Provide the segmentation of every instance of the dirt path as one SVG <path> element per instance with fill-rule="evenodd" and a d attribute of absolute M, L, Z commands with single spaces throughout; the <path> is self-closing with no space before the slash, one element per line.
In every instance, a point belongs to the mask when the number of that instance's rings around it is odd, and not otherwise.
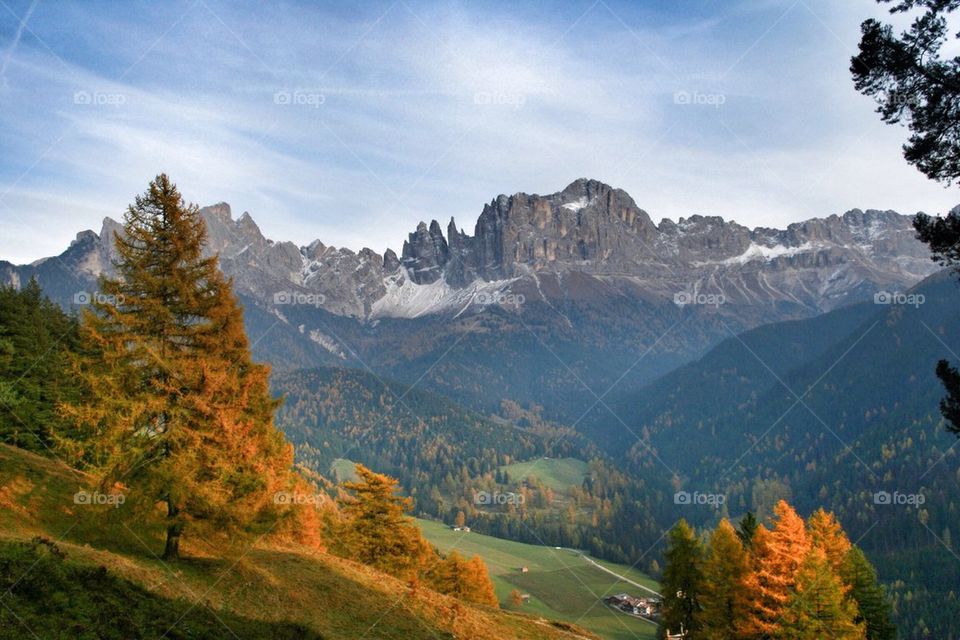
<path fill-rule="evenodd" d="M 581 554 L 581 557 L 589 563 L 603 571 L 621 580 L 638 588 L 657 596 L 661 595 L 659 593 L 645 586 L 627 578 L 603 566 L 592 559 L 585 555 Z"/>

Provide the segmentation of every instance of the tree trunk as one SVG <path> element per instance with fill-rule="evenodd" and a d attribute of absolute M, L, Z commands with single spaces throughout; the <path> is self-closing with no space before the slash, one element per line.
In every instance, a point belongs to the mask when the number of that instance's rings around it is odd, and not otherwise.
<path fill-rule="evenodd" d="M 179 509 L 169 499 L 167 503 L 168 509 L 168 522 L 166 543 L 164 552 L 162 558 L 165 560 L 177 560 L 179 557 L 179 545 L 180 539 L 183 529 L 183 524 L 176 519 Z"/>

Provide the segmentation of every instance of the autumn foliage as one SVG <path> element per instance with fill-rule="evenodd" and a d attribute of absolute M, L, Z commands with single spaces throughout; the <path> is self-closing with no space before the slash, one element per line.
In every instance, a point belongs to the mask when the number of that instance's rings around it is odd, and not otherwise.
<path fill-rule="evenodd" d="M 161 525 L 167 535 L 163 558 L 179 558 L 181 537 L 191 534 L 217 552 L 255 536 L 267 535 L 333 551 L 407 581 L 413 591 L 420 583 L 465 601 L 496 607 L 498 603 L 485 565 L 480 557 L 440 556 L 405 514 L 412 501 L 397 494 L 397 480 L 358 466 L 359 481 L 344 483 L 337 503 L 319 487 L 330 483 L 293 467 L 293 449 L 273 423 L 280 401 L 271 396 L 268 385 L 269 367 L 253 362 L 241 308 L 214 255 L 205 252 L 206 228 L 196 205 L 186 205 L 173 182 L 160 174 L 126 211 L 122 233 L 115 234 L 114 275 L 100 277 L 99 291 L 81 317 L 77 350 L 70 365 L 80 391 L 59 404 L 59 413 L 67 426 L 51 436 L 60 453 L 88 472 L 104 491 L 125 494 L 123 516 Z"/>
<path fill-rule="evenodd" d="M 241 311 L 228 280 L 219 271 L 217 257 L 203 255 L 206 231 L 196 205 L 186 205 L 166 175 L 159 175 L 125 212 L 123 232 L 114 238 L 117 254 L 115 277 L 100 277 L 100 291 L 81 320 L 82 353 L 73 363 L 84 390 L 82 400 L 63 404 L 62 411 L 73 426 L 58 438 L 61 451 L 99 477 L 102 485 L 127 493 L 127 503 L 138 516 L 151 516 L 162 503 L 166 529 L 165 559 L 178 557 L 180 539 L 188 525 L 229 541 L 241 539 L 244 532 L 268 532 L 289 509 L 275 500 L 276 493 L 293 489 L 292 448 L 273 424 L 273 415 L 278 403 L 267 390 L 269 367 L 252 362 Z"/>
<path fill-rule="evenodd" d="M 826 637 L 838 640 L 895 640 L 897 631 L 890 622 L 890 606 L 873 569 L 860 550 L 850 542 L 837 519 L 830 513 L 820 509 L 805 522 L 788 503 L 782 500 L 777 504 L 769 527 L 747 516 L 738 531 L 724 518 L 710 534 L 704 550 L 688 525 L 682 520 L 671 532 L 663 583 L 664 601 L 664 630 L 676 634 L 682 629 L 687 640 L 818 640 Z"/>
<path fill-rule="evenodd" d="M 479 556 L 467 559 L 454 551 L 444 558 L 423 538 L 419 529 L 404 513 L 411 508 L 411 500 L 397 495 L 397 480 L 357 464 L 358 481 L 343 483 L 340 503 L 340 520 L 331 530 L 331 549 L 343 556 L 369 565 L 414 584 L 424 583 L 432 589 L 468 602 L 496 607 L 498 603 L 485 563 Z"/>
<path fill-rule="evenodd" d="M 794 587 L 796 574 L 810 548 L 810 544 L 803 521 L 787 503 L 781 500 L 775 507 L 775 518 L 773 528 L 769 529 L 762 525 L 758 527 L 753 543 L 752 570 L 746 575 L 746 584 L 749 594 L 748 613 L 737 626 L 744 637 L 770 637 L 780 626 L 782 613 Z"/>

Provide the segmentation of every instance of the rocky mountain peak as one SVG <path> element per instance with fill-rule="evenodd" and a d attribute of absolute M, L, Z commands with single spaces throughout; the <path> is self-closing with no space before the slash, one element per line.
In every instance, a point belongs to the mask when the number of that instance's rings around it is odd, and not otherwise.
<path fill-rule="evenodd" d="M 627 193 L 597 180 L 582 178 L 549 195 L 519 193 L 497 196 L 483 207 L 471 235 L 460 229 L 452 217 L 444 230 L 438 221 L 420 222 L 404 243 L 400 256 L 388 249 L 383 255 L 366 248 L 356 252 L 315 241 L 305 246 L 267 240 L 249 212 L 234 220 L 229 204 L 219 203 L 199 210 L 208 227 L 207 252 L 219 254 L 223 270 L 233 278 L 239 292 L 269 302 L 278 290 L 322 294 L 327 312 L 357 317 L 392 315 L 402 317 L 470 304 L 470 291 L 507 286 L 526 287 L 527 298 L 557 296 L 567 301 L 609 290 L 615 281 L 645 299 L 671 300 L 676 291 L 718 290 L 746 304 L 780 302 L 805 305 L 810 309 L 828 309 L 849 299 L 850 291 L 859 296 L 880 289 L 905 289 L 935 270 L 925 246 L 915 239 L 910 218 L 891 211 L 858 210 L 791 224 L 785 229 L 749 228 L 716 216 L 693 215 L 675 222 L 664 219 L 658 227 Z M 68 268 L 89 278 L 112 270 L 114 232 L 122 231 L 121 224 L 107 217 L 99 235 L 84 231 L 58 261 L 20 267 L 0 264 L 0 279 L 18 283 L 47 270 Z M 600 279 L 605 285 L 587 284 Z"/>
<path fill-rule="evenodd" d="M 635 253 L 636 245 L 652 239 L 658 232 L 649 217 L 627 193 L 596 180 L 582 178 L 573 182 L 560 192 L 545 196 L 523 193 L 499 196 L 485 205 L 476 223 L 473 237 L 463 233 L 451 218 L 445 239 L 437 223 L 421 223 L 404 244 L 402 262 L 411 272 L 411 277 L 417 284 L 429 284 L 443 277 L 451 286 L 462 286 L 476 279 L 497 280 L 513 277 L 528 270 L 582 268 L 609 260 L 624 259 Z"/>
<path fill-rule="evenodd" d="M 387 249 L 384 254 L 383 261 L 384 274 L 389 275 L 394 273 L 401 267 L 401 263 L 396 253 L 391 249 Z"/>
<path fill-rule="evenodd" d="M 420 222 L 416 230 L 408 236 L 408 240 L 404 243 L 402 253 L 402 264 L 411 272 L 411 276 L 417 283 L 432 283 L 443 276 L 443 268 L 449 259 L 449 250 L 448 245 L 438 222 L 434 219 L 429 226 L 424 222 Z"/>
<path fill-rule="evenodd" d="M 207 214 L 226 221 L 232 220 L 232 209 L 230 204 L 222 201 L 202 208 L 207 212 Z"/>
<path fill-rule="evenodd" d="M 328 248 L 318 239 L 313 241 L 302 250 L 305 257 L 309 260 L 316 260 L 320 258 L 326 250 Z"/>
<path fill-rule="evenodd" d="M 447 235 L 449 248 L 453 251 L 454 247 L 458 249 L 464 247 L 463 233 L 457 226 L 454 218 L 451 216 L 447 229 Z"/>
<path fill-rule="evenodd" d="M 88 244 L 99 241 L 98 235 L 93 230 L 85 230 L 77 233 L 75 239 L 71 242 L 70 247 L 74 247 L 78 245 Z"/>
<path fill-rule="evenodd" d="M 559 194 L 566 200 L 575 200 L 581 198 L 585 198 L 588 200 L 604 197 L 615 189 L 611 186 L 594 179 L 583 178 L 579 178 L 565 187 Z"/>

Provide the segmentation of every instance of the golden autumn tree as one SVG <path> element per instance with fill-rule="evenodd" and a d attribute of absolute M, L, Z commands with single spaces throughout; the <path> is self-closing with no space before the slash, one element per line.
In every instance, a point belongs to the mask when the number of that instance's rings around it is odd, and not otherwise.
<path fill-rule="evenodd" d="M 822 548 L 812 547 L 797 571 L 794 587 L 786 603 L 780 624 L 775 636 L 778 640 L 820 640 L 826 638 L 837 640 L 866 640 L 866 629 L 864 623 L 855 621 L 858 614 L 856 603 L 845 595 L 847 590 L 839 576 L 835 573 L 826 552 Z"/>
<path fill-rule="evenodd" d="M 831 513 L 819 508 L 805 523 L 785 501 L 779 501 L 771 528 L 762 525 L 743 527 L 738 531 L 724 518 L 712 533 L 700 566 L 701 578 L 693 625 L 683 627 L 690 638 L 696 640 L 817 640 L 827 638 L 842 640 L 895 640 L 898 631 L 891 622 L 892 608 L 884 590 L 879 584 L 876 572 L 859 549 L 851 543 L 839 522 Z M 668 553 L 664 584 L 665 614 L 675 585 L 668 577 L 683 568 L 691 569 L 690 553 L 676 554 L 672 548 Z M 685 590 L 680 587 L 676 598 Z M 680 538 L 690 540 L 689 534 Z"/>
<path fill-rule="evenodd" d="M 748 596 L 744 581 L 750 570 L 749 558 L 737 532 L 728 520 L 723 518 L 711 535 L 708 548 L 702 567 L 702 588 L 699 601 L 701 609 L 694 614 L 700 630 L 696 636 L 705 640 L 735 640 L 740 637 L 737 630 L 737 623 L 745 614 Z"/>
<path fill-rule="evenodd" d="M 833 514 L 820 508 L 809 517 L 807 523 L 809 536 L 812 546 L 823 550 L 828 561 L 834 573 L 839 573 L 846 557 L 852 546 L 842 527 Z"/>
<path fill-rule="evenodd" d="M 479 555 L 467 560 L 455 552 L 442 559 L 434 547 L 428 543 L 414 522 L 405 515 L 413 501 L 398 494 L 398 480 L 356 464 L 357 481 L 343 483 L 339 501 L 341 517 L 333 532 L 332 549 L 340 555 L 358 561 L 415 584 L 423 579 L 431 589 L 465 601 L 497 607 L 498 601 L 485 563 Z"/>
<path fill-rule="evenodd" d="M 189 522 L 219 533 L 240 532 L 253 523 L 265 528 L 279 513 L 272 494 L 291 483 L 292 450 L 272 423 L 277 404 L 267 389 L 268 368 L 252 362 L 240 308 L 214 257 L 202 255 L 207 232 L 196 205 L 186 205 L 174 184 L 161 173 L 125 212 L 123 234 L 115 234 L 116 278 L 101 277 L 100 292 L 82 318 L 83 353 L 75 365 L 87 392 L 85 400 L 62 408 L 75 427 L 60 443 L 73 459 L 95 471 L 104 485 L 124 487 L 128 502 L 149 513 L 161 502 L 166 512 L 166 543 L 163 555 L 168 559 L 178 558 L 180 538 Z"/>
<path fill-rule="evenodd" d="M 428 575 L 429 584 L 438 592 L 453 596 L 463 601 L 495 607 L 499 605 L 486 565 L 480 556 L 475 556 L 466 561 L 458 552 L 454 551 L 431 569 Z"/>
<path fill-rule="evenodd" d="M 775 517 L 772 530 L 761 525 L 757 528 L 752 547 L 752 569 L 746 577 L 744 583 L 749 595 L 746 614 L 739 620 L 738 629 L 743 638 L 762 638 L 774 636 L 780 627 L 784 611 L 795 583 L 796 574 L 807 555 L 810 545 L 803 520 L 789 504 L 780 499 L 774 510 Z"/>
<path fill-rule="evenodd" d="M 436 553 L 422 537 L 419 528 L 404 514 L 412 505 L 412 500 L 398 495 L 396 479 L 377 473 L 357 463 L 356 468 L 358 481 L 342 483 L 343 492 L 339 499 L 342 518 L 336 529 L 335 552 L 404 579 L 415 579 L 428 567 Z"/>

